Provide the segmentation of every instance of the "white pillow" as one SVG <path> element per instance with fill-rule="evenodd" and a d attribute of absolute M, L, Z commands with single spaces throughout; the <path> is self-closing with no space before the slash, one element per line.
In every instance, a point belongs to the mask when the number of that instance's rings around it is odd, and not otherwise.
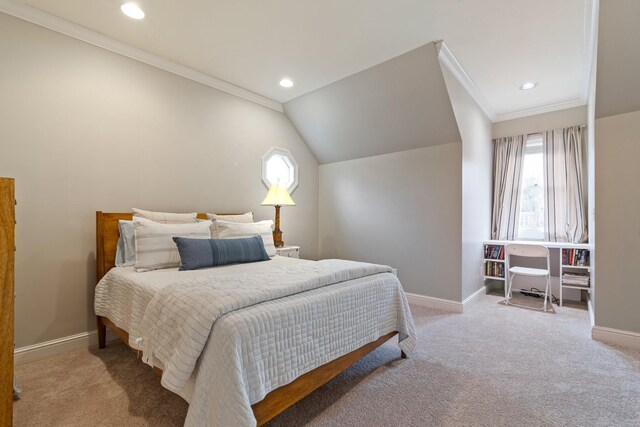
<path fill-rule="evenodd" d="M 210 220 L 191 224 L 163 224 L 141 218 L 134 218 L 135 236 L 135 251 L 136 255 L 135 266 L 136 271 L 140 272 L 175 267 L 179 267 L 180 263 L 180 256 L 176 245 L 172 238 L 175 237 L 182 237 L 208 239 L 211 238 L 210 228 L 212 224 Z"/>
<path fill-rule="evenodd" d="M 250 237 L 257 235 L 260 235 L 263 240 L 264 245 L 268 255 L 272 257 L 276 255 L 276 250 L 274 243 L 272 231 L 273 229 L 273 220 L 268 220 L 252 223 L 237 223 L 220 220 L 217 220 L 217 224 L 218 238 L 223 239 L 228 239 Z"/>
<path fill-rule="evenodd" d="M 253 212 L 246 212 L 248 213 L 238 215 L 228 214 L 227 215 L 223 214 L 222 215 L 207 213 L 207 218 L 213 222 L 212 229 L 211 228 L 213 238 L 218 238 L 217 227 L 217 220 L 221 220 L 229 222 L 240 223 L 254 223 Z"/>
<path fill-rule="evenodd" d="M 157 212 L 147 211 L 135 208 L 132 208 L 134 218 L 142 218 L 150 220 L 156 222 L 166 224 L 196 223 L 197 213 L 188 213 L 184 214 L 180 213 L 173 213 Z"/>

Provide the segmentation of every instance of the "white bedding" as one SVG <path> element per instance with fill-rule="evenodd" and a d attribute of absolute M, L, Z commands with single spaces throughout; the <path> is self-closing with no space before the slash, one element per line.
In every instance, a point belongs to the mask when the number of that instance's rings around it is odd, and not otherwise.
<path fill-rule="evenodd" d="M 214 276 L 237 272 L 246 272 L 257 271 L 263 267 L 259 263 L 229 265 L 203 270 L 180 271 L 176 268 L 158 270 L 141 273 L 137 273 L 133 267 L 124 267 L 112 268 L 104 278 L 108 279 L 100 282 L 95 289 L 94 306 L 96 314 L 108 318 L 118 327 L 128 332 L 129 336 L 129 345 L 136 349 L 141 349 L 137 340 L 140 336 L 139 331 L 146 308 L 156 292 L 168 285 L 174 284 L 179 273 L 179 279 L 194 279 L 199 277 Z M 311 263 L 311 261 L 277 256 L 272 258 L 269 262 L 276 266 L 284 266 L 298 264 Z"/>
<path fill-rule="evenodd" d="M 145 347 L 150 362 L 164 369 L 162 384 L 191 402 L 185 425 L 256 425 L 250 405 L 261 400 L 270 391 L 290 382 L 299 376 L 392 331 L 401 332 L 400 347 L 409 354 L 414 346 L 415 333 L 407 302 L 398 279 L 387 268 L 336 260 L 316 262 L 277 257 L 271 261 L 203 270 L 180 272 L 172 269 L 137 274 L 129 268 L 113 268 L 97 286 L 95 304 L 97 314 L 107 317 L 130 334 L 130 344 L 135 348 Z M 221 294 L 234 303 L 222 305 L 233 310 L 219 317 L 211 329 L 203 313 Z M 256 304 L 250 293 L 244 292 L 241 283 L 276 299 Z M 190 301 L 191 289 L 200 292 L 197 298 L 209 293 L 213 300 L 200 304 L 198 299 Z M 167 286 L 180 289 L 181 297 L 173 300 Z M 232 274 L 238 284 L 236 292 L 230 281 Z M 210 328 L 209 339 L 202 335 Z M 198 310 L 188 309 L 199 304 Z M 296 281 L 305 285 L 294 286 Z M 360 275 L 365 277 L 347 280 Z M 273 282 L 275 290 L 268 287 Z M 333 281 L 337 283 L 321 287 Z"/>

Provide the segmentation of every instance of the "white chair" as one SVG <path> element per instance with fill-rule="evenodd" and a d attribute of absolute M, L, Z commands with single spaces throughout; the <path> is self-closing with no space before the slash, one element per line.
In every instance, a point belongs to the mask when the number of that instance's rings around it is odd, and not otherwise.
<path fill-rule="evenodd" d="M 507 272 L 505 290 L 506 304 L 509 304 L 512 296 L 512 288 L 513 278 L 517 275 L 536 277 L 546 277 L 546 284 L 544 296 L 544 302 L 543 311 L 547 310 L 547 300 L 550 293 L 550 269 L 549 250 L 545 246 L 524 244 L 510 244 L 506 246 L 505 254 L 506 270 Z M 531 258 L 546 258 L 546 269 L 519 267 L 518 266 L 510 267 L 510 256 L 528 257 Z"/>

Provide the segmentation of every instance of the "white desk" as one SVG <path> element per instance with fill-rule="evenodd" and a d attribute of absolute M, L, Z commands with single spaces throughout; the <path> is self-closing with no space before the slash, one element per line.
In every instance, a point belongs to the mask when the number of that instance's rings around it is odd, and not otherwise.
<path fill-rule="evenodd" d="M 592 249 L 592 245 L 588 243 L 579 243 L 557 242 L 532 241 L 520 240 L 488 240 L 484 242 L 484 244 L 499 245 L 518 244 L 522 244 L 539 245 L 544 246 L 550 249 L 554 248 L 556 249 L 560 248 L 577 249 Z"/>
<path fill-rule="evenodd" d="M 558 289 L 560 306 L 562 306 L 563 298 L 563 289 L 568 290 L 568 289 L 575 290 L 577 296 L 579 296 L 579 291 L 583 291 L 591 292 L 591 287 L 564 284 L 562 279 L 564 273 L 590 273 L 591 269 L 590 265 L 571 265 L 563 263 L 563 250 L 588 250 L 590 254 L 593 248 L 591 244 L 587 243 L 548 242 L 538 241 L 528 241 L 488 240 L 484 242 L 483 249 L 490 245 L 501 247 L 511 244 L 539 245 L 547 247 L 549 249 L 557 250 L 558 254 L 556 259 L 552 254 L 552 270 L 551 274 L 553 281 L 558 283 Z M 484 279 L 505 281 L 504 275 L 505 265 L 504 255 L 497 258 L 490 255 L 484 257 L 483 265 Z M 554 269 L 555 265 L 554 257 L 558 262 L 558 267 Z M 502 274 L 493 274 L 496 270 L 502 272 Z M 507 289 L 505 285 L 505 298 Z M 513 289 L 517 292 L 521 289 Z M 553 274 L 557 271 L 557 275 Z M 497 267 L 492 269 L 491 267 Z"/>

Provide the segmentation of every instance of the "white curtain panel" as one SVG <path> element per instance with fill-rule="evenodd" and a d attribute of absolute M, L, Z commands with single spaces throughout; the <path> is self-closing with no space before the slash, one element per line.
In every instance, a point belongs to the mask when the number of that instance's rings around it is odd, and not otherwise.
<path fill-rule="evenodd" d="M 514 240 L 517 235 L 520 205 L 520 195 L 525 152 L 527 139 L 525 135 L 494 139 L 494 177 L 492 223 L 492 239 L 505 240 Z"/>
<path fill-rule="evenodd" d="M 587 221 L 587 209 L 585 177 L 586 154 L 585 147 L 586 132 L 584 127 L 577 126 L 568 128 L 543 132 L 543 150 L 545 182 L 545 240 L 550 241 L 579 243 L 586 242 L 588 238 Z"/>

